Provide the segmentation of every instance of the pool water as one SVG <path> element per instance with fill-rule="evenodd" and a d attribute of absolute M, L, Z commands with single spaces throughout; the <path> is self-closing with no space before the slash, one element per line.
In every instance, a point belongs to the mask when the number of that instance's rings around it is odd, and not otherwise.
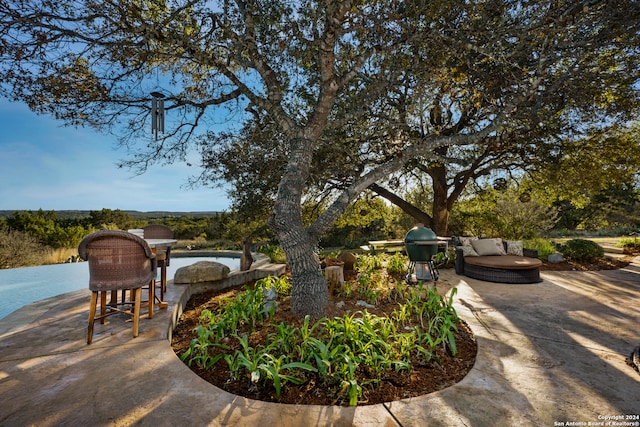
<path fill-rule="evenodd" d="M 0 269 L 0 320 L 11 313 L 27 304 L 58 295 L 82 289 L 88 288 L 89 275 L 88 264 L 84 262 L 79 263 L 61 264 L 9 269 Z M 170 281 L 178 268 L 200 261 L 214 261 L 227 265 L 232 270 L 239 269 L 240 258 L 222 257 L 172 257 L 170 265 L 167 269 L 167 277 Z"/>

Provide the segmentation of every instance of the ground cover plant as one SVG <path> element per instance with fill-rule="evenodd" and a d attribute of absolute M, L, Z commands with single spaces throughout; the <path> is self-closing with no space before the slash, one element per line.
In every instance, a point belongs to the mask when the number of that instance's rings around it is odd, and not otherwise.
<path fill-rule="evenodd" d="M 293 403 L 350 406 L 380 403 L 421 395 L 444 388 L 461 380 L 474 364 L 477 345 L 467 325 L 459 319 L 452 304 L 456 289 L 442 283 L 435 287 L 428 284 L 408 285 L 401 280 L 403 270 L 397 257 L 358 256 L 357 271 L 347 277 L 344 286 L 337 288 L 331 298 L 324 318 L 314 320 L 308 316 L 300 319 L 292 313 L 289 305 L 291 285 L 288 276 L 264 279 L 244 287 L 192 296 L 175 332 L 172 344 L 175 351 L 195 373 L 215 385 L 232 393 L 260 400 Z"/>

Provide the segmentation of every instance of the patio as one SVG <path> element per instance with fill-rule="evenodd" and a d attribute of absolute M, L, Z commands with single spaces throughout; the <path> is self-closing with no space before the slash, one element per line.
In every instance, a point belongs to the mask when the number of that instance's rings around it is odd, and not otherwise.
<path fill-rule="evenodd" d="M 463 381 L 439 392 L 404 401 L 356 408 L 282 405 L 246 399 L 223 392 L 193 374 L 174 354 L 168 340 L 172 322 L 179 314 L 179 304 L 187 299 L 191 288 L 170 286 L 165 296 L 170 309 L 157 312 L 153 319 L 140 319 L 140 335 L 132 340 L 130 326 L 117 320 L 99 331 L 90 347 L 85 340 L 89 295 L 88 288 L 31 304 L 0 321 L 0 425 L 174 425 L 178 422 L 194 425 L 372 426 L 465 425 L 551 425 L 570 422 L 602 422 L 606 417 L 637 414 L 640 407 L 640 376 L 623 360 L 640 341 L 640 258 L 636 258 L 626 269 L 595 272 L 542 272 L 543 282 L 530 285 L 503 285 L 456 276 L 453 270 L 441 270 L 440 281 L 457 286 L 456 309 L 474 330 L 480 347 L 475 367 Z"/>

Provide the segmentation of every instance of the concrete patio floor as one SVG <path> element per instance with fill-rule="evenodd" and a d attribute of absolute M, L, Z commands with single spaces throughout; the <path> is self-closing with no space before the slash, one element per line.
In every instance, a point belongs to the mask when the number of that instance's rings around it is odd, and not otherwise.
<path fill-rule="evenodd" d="M 81 426 L 171 426 L 175 425 L 200 426 L 511 426 L 595 425 L 609 421 L 639 423 L 640 393 L 640 375 L 625 363 L 625 358 L 640 341 L 640 257 L 625 269 L 596 272 L 542 272 L 543 282 L 530 285 L 509 285 L 483 282 L 456 275 L 452 270 L 441 270 L 440 286 L 457 286 L 455 305 L 459 315 L 469 323 L 479 343 L 476 365 L 462 382 L 436 393 L 406 400 L 354 408 L 274 404 L 229 395 L 198 377 L 174 355 L 168 339 L 172 324 L 191 288 L 170 285 L 167 296 L 170 309 L 157 312 L 153 319 L 141 318 L 139 337 L 132 339 L 130 324 L 119 317 L 97 327 L 92 345 L 85 345 L 90 291 L 82 290 L 30 304 L 0 320 L 0 426 Z"/>

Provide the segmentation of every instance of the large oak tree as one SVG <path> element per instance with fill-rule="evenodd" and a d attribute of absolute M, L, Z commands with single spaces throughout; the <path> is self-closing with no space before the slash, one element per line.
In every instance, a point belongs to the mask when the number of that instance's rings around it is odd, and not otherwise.
<path fill-rule="evenodd" d="M 351 201 L 370 185 L 396 173 L 413 161 L 447 162 L 457 150 L 481 150 L 506 144 L 529 144 L 537 134 L 536 127 L 518 125 L 524 120 L 545 127 L 562 116 L 579 127 L 596 119 L 623 120 L 636 101 L 630 94 L 638 77 L 638 3 L 633 1 L 420 1 L 383 1 L 127 0 L 0 0 L 0 90 L 3 96 L 27 103 L 34 111 L 51 114 L 71 125 L 89 125 L 116 132 L 132 152 L 128 164 L 144 168 L 153 162 L 183 159 L 193 141 L 214 149 L 219 139 L 210 137 L 221 108 L 236 112 L 230 131 L 251 118 L 267 122 L 278 131 L 277 142 L 285 155 L 269 223 L 287 256 L 293 279 L 292 309 L 298 314 L 322 315 L 328 291 L 316 253 L 317 242 Z M 326 210 L 311 225 L 303 224 L 301 206 L 309 187 L 318 185 L 314 164 L 330 169 L 337 161 L 354 165 Z M 166 94 L 167 128 L 158 140 L 150 137 L 150 92 L 157 89 L 156 77 Z M 434 107 L 431 127 L 420 123 L 419 98 Z M 590 110 L 574 100 L 565 96 L 581 92 L 593 99 Z"/>

